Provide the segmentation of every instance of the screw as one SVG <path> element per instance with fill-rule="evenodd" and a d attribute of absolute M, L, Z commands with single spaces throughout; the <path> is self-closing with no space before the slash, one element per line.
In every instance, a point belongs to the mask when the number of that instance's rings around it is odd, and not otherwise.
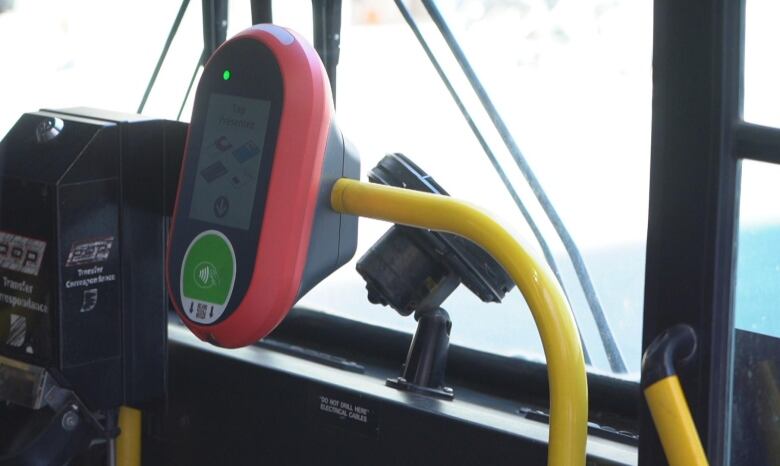
<path fill-rule="evenodd" d="M 78 425 L 80 421 L 78 414 L 72 410 L 65 413 L 62 418 L 61 423 L 63 429 L 67 431 L 71 431 L 75 429 Z"/>

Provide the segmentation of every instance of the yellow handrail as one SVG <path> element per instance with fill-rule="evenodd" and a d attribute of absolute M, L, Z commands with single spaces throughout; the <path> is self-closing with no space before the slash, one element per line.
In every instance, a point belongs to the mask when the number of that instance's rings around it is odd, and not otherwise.
<path fill-rule="evenodd" d="M 470 204 L 448 197 L 340 178 L 335 184 L 331 194 L 331 206 L 339 212 L 455 234 L 467 238 L 479 245 L 495 258 L 513 279 L 529 305 L 539 331 L 547 361 L 550 393 L 550 425 L 548 459 L 548 466 L 581 466 L 585 464 L 588 408 L 586 375 L 582 349 L 574 320 L 566 299 L 547 266 L 537 260 L 503 227 L 486 213 Z"/>
<path fill-rule="evenodd" d="M 120 434 L 117 438 L 116 461 L 117 466 L 141 466 L 141 411 L 130 407 L 122 406 L 119 413 L 119 419 L 118 423 L 120 430 Z"/>
<path fill-rule="evenodd" d="M 655 338 L 645 350 L 642 362 L 642 377 L 643 391 L 646 399 L 664 451 L 670 466 L 707 466 L 708 462 L 679 379 L 676 373 L 675 365 L 688 363 L 696 353 L 697 343 L 696 333 L 690 325 L 678 324 L 667 329 Z"/>
<path fill-rule="evenodd" d="M 644 392 L 655 425 L 661 440 L 662 446 L 670 466 L 708 466 L 708 462 L 697 432 L 696 427 L 691 416 L 687 402 L 677 375 L 671 375 L 660 380 L 647 387 Z"/>

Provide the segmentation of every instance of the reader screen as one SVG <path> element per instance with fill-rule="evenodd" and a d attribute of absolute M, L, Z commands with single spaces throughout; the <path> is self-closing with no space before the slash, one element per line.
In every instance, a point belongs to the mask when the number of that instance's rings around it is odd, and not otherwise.
<path fill-rule="evenodd" d="M 256 189 L 270 109 L 269 101 L 213 93 L 209 99 L 203 138 L 197 166 L 197 171 L 190 211 L 191 218 L 225 226 L 248 230 L 256 197 Z"/>

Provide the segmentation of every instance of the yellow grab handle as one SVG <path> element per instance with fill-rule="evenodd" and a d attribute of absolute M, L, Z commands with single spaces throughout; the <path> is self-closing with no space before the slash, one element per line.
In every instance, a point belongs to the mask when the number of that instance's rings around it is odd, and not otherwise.
<path fill-rule="evenodd" d="M 707 466 L 708 462 L 694 423 L 679 379 L 676 373 L 675 364 L 686 364 L 696 353 L 697 342 L 696 334 L 693 328 L 685 324 L 678 324 L 669 328 L 656 337 L 645 350 L 642 362 L 642 383 L 645 396 L 665 454 L 670 466 Z"/>
<path fill-rule="evenodd" d="M 671 466 L 707 466 L 708 462 L 690 413 L 686 399 L 677 375 L 671 375 L 660 380 L 647 387 L 644 392 L 653 420 L 659 435 L 664 452 Z"/>
<path fill-rule="evenodd" d="M 141 411 L 130 407 L 123 406 L 120 408 L 118 425 L 120 430 L 120 434 L 117 439 L 116 458 L 116 466 L 141 466 Z"/>
<path fill-rule="evenodd" d="M 486 213 L 471 204 L 449 197 L 346 179 L 339 179 L 335 184 L 331 194 L 331 206 L 339 212 L 455 234 L 471 240 L 491 254 L 514 280 L 529 306 L 540 334 L 547 362 L 550 391 L 550 425 L 548 459 L 548 466 L 580 466 L 585 464 L 588 409 L 587 382 L 582 348 L 571 311 L 558 284 L 547 266 L 534 258 L 508 231 Z"/>

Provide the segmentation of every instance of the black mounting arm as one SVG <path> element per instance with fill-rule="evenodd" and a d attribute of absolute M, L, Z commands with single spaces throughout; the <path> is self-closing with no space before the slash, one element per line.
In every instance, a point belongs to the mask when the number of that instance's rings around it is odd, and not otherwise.
<path fill-rule="evenodd" d="M 394 225 L 358 261 L 357 270 L 367 283 L 369 301 L 376 304 L 388 305 L 404 316 L 414 313 L 418 327 L 405 362 L 402 377 L 388 380 L 388 385 L 401 389 L 419 392 L 451 400 L 453 392 L 443 384 L 451 325 L 449 315 L 440 307 L 461 282 L 484 302 L 499 302 L 514 285 L 513 281 L 493 258 L 478 246 L 463 238 L 454 235 Z M 449 195 L 435 180 L 402 154 L 386 155 L 368 174 L 371 182 L 444 195 Z"/>

